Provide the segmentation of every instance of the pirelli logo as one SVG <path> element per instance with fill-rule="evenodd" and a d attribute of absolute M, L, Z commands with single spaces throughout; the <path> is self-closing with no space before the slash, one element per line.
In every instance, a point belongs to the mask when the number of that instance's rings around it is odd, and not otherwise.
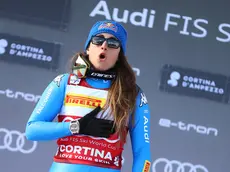
<path fill-rule="evenodd" d="M 68 106 L 79 106 L 83 107 L 94 108 L 98 106 L 99 106 L 103 107 L 105 104 L 106 99 L 90 96 L 83 95 L 77 94 L 67 94 L 65 100 L 65 105 Z"/>
<path fill-rule="evenodd" d="M 145 162 L 142 172 L 150 172 L 151 163 L 149 161 L 145 160 Z"/>

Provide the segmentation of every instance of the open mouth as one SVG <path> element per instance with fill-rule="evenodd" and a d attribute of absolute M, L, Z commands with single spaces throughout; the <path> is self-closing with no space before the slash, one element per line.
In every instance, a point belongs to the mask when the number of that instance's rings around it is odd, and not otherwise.
<path fill-rule="evenodd" d="M 102 54 L 99 55 L 99 57 L 102 61 L 103 60 L 107 57 L 104 56 L 106 55 L 102 53 Z"/>

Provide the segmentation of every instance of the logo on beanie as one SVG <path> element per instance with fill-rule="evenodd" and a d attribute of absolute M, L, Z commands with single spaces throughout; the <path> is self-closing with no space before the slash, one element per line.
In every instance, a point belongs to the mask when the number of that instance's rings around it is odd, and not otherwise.
<path fill-rule="evenodd" d="M 117 26 L 112 23 L 108 23 L 110 22 L 106 23 L 102 23 L 98 28 L 98 30 L 103 29 L 109 29 L 115 31 L 113 32 L 117 32 Z"/>

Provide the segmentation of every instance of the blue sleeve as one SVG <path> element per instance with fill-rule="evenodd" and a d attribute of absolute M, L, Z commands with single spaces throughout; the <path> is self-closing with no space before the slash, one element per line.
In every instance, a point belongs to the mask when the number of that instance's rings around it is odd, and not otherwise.
<path fill-rule="evenodd" d="M 39 101 L 33 111 L 27 123 L 25 133 L 28 140 L 40 141 L 51 140 L 56 140 L 56 139 L 71 135 L 71 133 L 69 130 L 69 122 L 53 122 L 53 121 L 60 111 L 63 104 L 65 93 L 65 89 L 69 74 L 64 74 L 56 77 L 47 87 L 44 91 Z"/>
<path fill-rule="evenodd" d="M 150 113 L 148 104 L 147 99 L 144 93 L 140 90 L 139 91 L 136 101 L 136 108 L 133 119 L 134 120 L 130 119 L 129 126 L 129 131 L 130 135 L 133 154 L 133 163 L 132 172 L 138 172 L 143 171 L 148 172 L 150 171 L 151 161 L 150 139 Z"/>

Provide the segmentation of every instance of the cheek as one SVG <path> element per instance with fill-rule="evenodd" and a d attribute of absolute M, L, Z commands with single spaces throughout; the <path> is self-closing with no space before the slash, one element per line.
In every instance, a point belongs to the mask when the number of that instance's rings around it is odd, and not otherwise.
<path fill-rule="evenodd" d="M 94 63 L 96 58 L 95 57 L 94 53 L 93 53 L 89 55 L 89 61 L 93 64 L 95 65 L 95 63 Z"/>
<path fill-rule="evenodd" d="M 113 54 L 114 60 L 117 61 L 119 55 L 119 51 L 115 51 Z"/>
<path fill-rule="evenodd" d="M 114 65 L 118 59 L 119 52 L 117 53 L 118 52 L 114 52 L 113 54 L 112 52 L 111 64 Z"/>
<path fill-rule="evenodd" d="M 90 62 L 91 60 L 92 62 L 95 58 L 96 53 L 96 49 L 95 48 L 91 46 L 88 52 Z"/>
<path fill-rule="evenodd" d="M 118 59 L 118 54 L 117 54 L 114 59 L 114 61 L 115 63 Z"/>

